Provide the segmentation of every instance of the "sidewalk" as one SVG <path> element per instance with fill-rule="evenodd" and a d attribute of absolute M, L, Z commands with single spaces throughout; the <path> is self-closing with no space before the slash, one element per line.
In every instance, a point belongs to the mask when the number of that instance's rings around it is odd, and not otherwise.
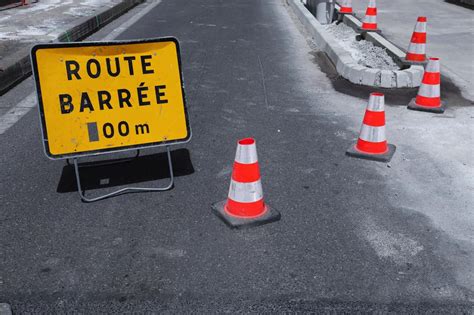
<path fill-rule="evenodd" d="M 444 74 L 451 78 L 456 85 L 460 87 L 464 97 L 474 100 L 474 51 L 474 11 L 454 4 L 448 3 L 443 0 L 400 0 L 396 1 L 390 0 L 377 0 L 378 15 L 377 21 L 385 37 L 403 48 L 407 48 L 418 16 L 426 16 L 428 20 L 428 28 L 427 51 L 428 55 L 441 58 L 442 66 Z M 353 1 L 353 7 L 358 17 L 363 17 L 368 1 Z"/>
<path fill-rule="evenodd" d="M 81 38 L 104 25 L 112 19 L 144 0 L 42 0 L 37 3 L 11 9 L 0 11 L 0 94 L 2 94 L 17 82 L 21 80 L 31 72 L 29 61 L 29 51 L 34 44 L 55 41 L 73 41 Z"/>

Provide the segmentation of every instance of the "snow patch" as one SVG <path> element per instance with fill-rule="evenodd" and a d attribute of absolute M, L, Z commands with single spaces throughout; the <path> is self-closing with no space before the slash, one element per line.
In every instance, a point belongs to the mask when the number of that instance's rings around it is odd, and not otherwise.
<path fill-rule="evenodd" d="M 43 1 L 26 6 L 21 8 L 21 12 L 20 10 L 19 13 L 24 14 L 30 14 L 35 12 L 40 11 L 44 12 L 52 10 L 65 5 L 72 4 L 74 0 L 45 0 L 47 1 Z"/>
<path fill-rule="evenodd" d="M 0 32 L 0 40 L 17 40 L 24 37 L 39 36 L 43 36 L 48 34 L 51 30 L 40 27 L 28 26 L 28 27 L 24 29 L 20 29 L 14 32 Z"/>
<path fill-rule="evenodd" d="M 104 2 L 103 0 L 84 0 L 83 2 L 82 0 L 80 4 L 86 6 L 100 7 L 103 6 Z"/>
<path fill-rule="evenodd" d="M 65 30 L 65 27 L 79 17 L 87 16 L 91 16 L 105 8 L 113 6 L 116 0 L 43 0 L 25 6 L 3 11 L 0 11 L 0 41 L 16 41 L 30 43 L 54 40 L 58 35 Z"/>
<path fill-rule="evenodd" d="M 414 256 L 424 249 L 418 242 L 400 233 L 393 233 L 382 228 L 369 220 L 363 224 L 362 231 L 364 238 L 368 241 L 379 257 L 390 259 L 399 265 L 401 265 L 412 261 Z"/>
<path fill-rule="evenodd" d="M 66 14 L 74 16 L 88 16 L 95 12 L 95 9 L 88 9 L 80 7 L 74 7 L 72 8 L 71 8 L 67 11 L 64 13 Z"/>

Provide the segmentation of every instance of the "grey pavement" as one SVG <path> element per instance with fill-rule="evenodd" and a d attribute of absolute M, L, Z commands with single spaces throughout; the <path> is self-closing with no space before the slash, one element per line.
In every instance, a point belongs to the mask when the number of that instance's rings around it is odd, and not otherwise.
<path fill-rule="evenodd" d="M 11 9 L 0 11 L 0 64 L 5 63 L 4 59 L 9 58 L 18 58 L 17 53 L 31 46 L 36 43 L 53 41 L 73 23 L 87 16 L 92 16 L 105 9 L 112 7 L 122 0 L 107 0 L 103 1 L 87 0 L 74 0 L 66 1 L 44 0 L 26 6 L 16 7 Z"/>
<path fill-rule="evenodd" d="M 453 90 L 445 98 L 459 101 L 442 118 L 407 111 L 405 105 L 417 91 L 386 92 L 389 141 L 399 146 L 395 158 L 388 164 L 348 158 L 344 153 L 357 137 L 369 90 L 353 86 L 339 79 L 281 0 L 211 1 L 165 0 L 119 36 L 122 40 L 172 35 L 180 39 L 185 86 L 193 135 L 191 143 L 172 148 L 177 176 L 174 189 L 161 193 L 128 194 L 91 204 L 81 203 L 75 187 L 72 167 L 61 161 L 50 161 L 43 155 L 37 111 L 31 111 L 0 136 L 0 302 L 10 303 L 14 313 L 81 313 L 166 312 L 170 313 L 277 312 L 432 314 L 472 314 L 474 298 L 472 219 L 472 134 L 472 107 Z M 256 137 L 266 202 L 282 213 L 281 221 L 253 229 L 238 231 L 229 229 L 211 211 L 212 204 L 226 197 L 237 139 L 249 136 Z M 83 180 L 89 196 L 131 182 L 147 185 L 166 181 L 166 163 L 160 150 L 151 150 L 136 162 L 83 170 Z M 33 90 L 29 79 L 1 98 L 12 104 Z M 110 185 L 99 185 L 102 178 L 109 178 Z M 110 27 L 120 27 L 120 20 Z M 456 148 L 448 145 L 458 140 Z"/>
<path fill-rule="evenodd" d="M 427 54 L 440 58 L 445 71 L 463 90 L 465 95 L 474 101 L 474 61 L 472 57 L 474 53 L 474 10 L 442 0 L 396 0 L 377 0 L 378 17 L 377 21 L 385 36 L 401 47 L 407 49 L 418 16 L 426 16 L 428 20 L 427 41 Z M 354 10 L 359 17 L 363 17 L 368 1 L 357 0 L 352 2 Z"/>
<path fill-rule="evenodd" d="M 0 93 L 3 94 L 30 74 L 29 54 L 32 46 L 38 43 L 50 42 L 55 40 L 62 41 L 73 41 L 84 37 L 107 23 L 113 17 L 122 13 L 137 3 L 129 2 L 125 3 L 125 0 L 71 0 L 67 1 L 43 0 L 23 6 L 18 6 L 0 11 Z"/>

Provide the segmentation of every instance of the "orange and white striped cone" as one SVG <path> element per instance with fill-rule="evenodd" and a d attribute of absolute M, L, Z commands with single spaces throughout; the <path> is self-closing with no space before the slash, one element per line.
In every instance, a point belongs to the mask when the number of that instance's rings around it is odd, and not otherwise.
<path fill-rule="evenodd" d="M 419 63 L 426 64 L 426 49 L 427 27 L 427 17 L 418 17 L 411 39 L 406 55 L 406 57 L 402 59 L 403 62 L 409 64 L 421 64 Z"/>
<path fill-rule="evenodd" d="M 281 216 L 279 212 L 274 209 L 269 207 L 264 201 L 255 140 L 252 138 L 246 138 L 238 141 L 238 144 L 233 168 L 231 181 L 227 200 L 216 203 L 212 207 L 215 213 L 228 225 L 233 228 L 238 228 L 256 226 L 272 222 L 279 220 Z"/>
<path fill-rule="evenodd" d="M 421 85 L 420 86 L 416 98 L 412 99 L 408 106 L 409 109 L 437 113 L 443 113 L 445 110 L 445 102 L 441 101 L 440 88 L 441 79 L 440 72 L 440 62 L 439 58 L 429 58 L 429 60 L 424 73 Z"/>
<path fill-rule="evenodd" d="M 370 31 L 375 32 L 382 32 L 378 29 L 377 22 L 377 13 L 376 0 L 369 0 L 369 3 L 367 9 L 366 8 L 366 13 L 362 21 L 362 25 L 358 30 L 361 32 L 366 32 Z"/>
<path fill-rule="evenodd" d="M 359 137 L 357 143 L 349 148 L 346 152 L 348 156 L 383 162 L 389 162 L 395 152 L 396 148 L 394 145 L 387 143 L 385 129 L 384 93 L 371 93 L 363 121 Z"/>
<path fill-rule="evenodd" d="M 340 6 L 339 13 L 344 14 L 351 14 L 353 13 L 352 4 L 352 0 L 340 0 L 339 2 Z"/>

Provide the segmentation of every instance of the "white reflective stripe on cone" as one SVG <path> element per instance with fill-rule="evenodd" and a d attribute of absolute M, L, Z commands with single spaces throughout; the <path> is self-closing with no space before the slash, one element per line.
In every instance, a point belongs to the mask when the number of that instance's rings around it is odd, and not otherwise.
<path fill-rule="evenodd" d="M 412 43 L 411 41 L 408 48 L 408 52 L 410 53 L 419 54 L 425 54 L 426 48 L 426 44 Z"/>
<path fill-rule="evenodd" d="M 427 23 L 425 22 L 417 22 L 417 24 L 415 26 L 414 32 L 422 33 L 426 33 L 427 27 L 426 28 Z"/>
<path fill-rule="evenodd" d="M 370 24 L 376 23 L 376 16 L 374 15 L 366 15 L 364 18 L 363 23 L 372 23 Z"/>
<path fill-rule="evenodd" d="M 382 95 L 370 95 L 368 104 L 367 109 L 368 110 L 375 112 L 383 112 L 384 110 L 384 96 Z"/>
<path fill-rule="evenodd" d="M 239 144 L 236 151 L 235 161 L 242 164 L 253 164 L 257 162 L 258 158 L 256 149 L 256 145 L 254 142 L 253 144 L 245 145 L 241 145 Z"/>
<path fill-rule="evenodd" d="M 244 203 L 249 203 L 258 201 L 263 198 L 263 193 L 262 188 L 261 181 L 259 180 L 255 182 L 247 183 L 242 183 L 231 180 L 228 198 L 234 201 Z"/>
<path fill-rule="evenodd" d="M 362 126 L 359 138 L 366 141 L 371 142 L 381 142 L 386 141 L 385 126 L 375 127 L 370 126 L 363 124 L 362 125 Z"/>
<path fill-rule="evenodd" d="M 418 94 L 420 96 L 432 98 L 436 97 L 440 97 L 440 85 L 438 84 L 434 85 L 426 84 L 422 84 L 419 89 Z"/>
<path fill-rule="evenodd" d="M 429 59 L 428 65 L 426 67 L 425 72 L 440 72 L 440 62 L 439 60 L 435 60 Z"/>
<path fill-rule="evenodd" d="M 370 0 L 369 3 L 368 7 L 371 8 L 375 8 L 376 6 L 376 1 L 374 0 Z"/>

